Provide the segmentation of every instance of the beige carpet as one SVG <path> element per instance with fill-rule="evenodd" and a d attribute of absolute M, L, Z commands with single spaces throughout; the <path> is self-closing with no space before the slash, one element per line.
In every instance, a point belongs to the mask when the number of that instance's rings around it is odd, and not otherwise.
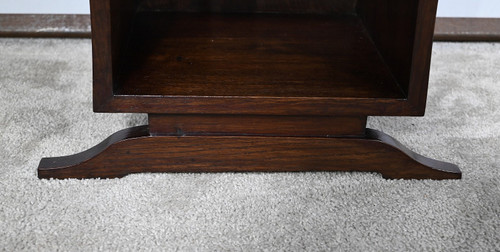
<path fill-rule="evenodd" d="M 413 150 L 430 157 L 458 164 L 463 172 L 463 179 L 458 181 L 407 181 L 382 179 L 378 174 L 356 173 L 142 174 L 111 180 L 39 180 L 36 176 L 36 168 L 41 157 L 72 154 L 89 148 L 117 130 L 145 123 L 145 115 L 115 114 L 96 114 L 92 112 L 91 95 L 91 45 L 89 40 L 64 40 L 0 39 L 0 251 L 82 251 L 111 250 L 252 251 L 256 250 L 281 251 L 500 251 L 500 44 L 439 43 L 434 46 L 427 114 L 421 118 L 370 118 L 369 126 L 392 135 Z"/>

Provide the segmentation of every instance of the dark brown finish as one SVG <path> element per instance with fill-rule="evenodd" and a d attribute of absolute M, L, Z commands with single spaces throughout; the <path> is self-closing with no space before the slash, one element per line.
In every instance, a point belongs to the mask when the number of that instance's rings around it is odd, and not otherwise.
<path fill-rule="evenodd" d="M 120 88 L 114 93 L 119 95 L 194 96 L 211 96 L 292 97 L 328 97 L 402 99 L 406 98 L 395 82 L 357 18 L 353 17 L 331 18 L 322 16 L 244 15 L 219 15 L 142 13 L 136 19 L 132 41 L 127 51 L 131 55 L 125 59 Z"/>
<path fill-rule="evenodd" d="M 195 115 L 177 114 L 173 115 L 153 114 L 149 114 L 149 128 L 152 135 L 171 135 L 175 136 L 206 135 L 245 135 L 249 136 L 253 135 L 266 136 L 320 136 L 324 137 L 343 136 L 365 136 L 366 117 L 328 117 L 270 116 L 228 115 Z"/>
<path fill-rule="evenodd" d="M 37 174 L 41 178 L 112 178 L 140 172 L 242 172 L 251 171 L 255 172 L 338 171 L 353 171 L 380 172 L 384 178 L 399 179 L 457 179 L 461 177 L 461 173 L 455 165 L 426 158 L 410 151 L 390 137 L 378 131 L 367 129 L 367 135 L 363 138 L 330 138 L 294 137 L 223 136 L 149 136 L 147 125 L 119 131 L 97 146 L 83 153 L 65 157 L 41 159 Z"/>
<path fill-rule="evenodd" d="M 39 178 L 68 178 L 121 177 L 131 173 L 146 172 L 311 171 L 379 171 L 385 178 L 452 179 L 462 176 L 455 165 L 428 159 L 410 151 L 385 134 L 366 128 L 366 116 L 389 115 L 420 115 L 424 114 L 436 5 L 436 0 L 383 0 L 335 1 L 243 0 L 239 1 L 163 0 L 91 0 L 93 34 L 94 110 L 100 112 L 148 112 L 150 125 L 120 131 L 90 150 L 72 156 L 42 159 L 39 168 Z"/>
<path fill-rule="evenodd" d="M 354 116 L 403 114 L 408 110 L 406 100 L 363 98 L 347 98 L 293 97 L 289 98 L 279 97 L 215 96 L 146 96 L 121 95 L 116 95 L 105 105 L 117 112 L 129 112 L 134 111 L 138 113 L 195 114 L 236 114 L 259 115 L 291 115 L 300 116 L 304 115 L 331 116 Z"/>
<path fill-rule="evenodd" d="M 438 18 L 436 21 L 436 25 L 434 37 L 434 41 L 485 41 L 496 42 L 500 41 L 500 18 Z"/>
<path fill-rule="evenodd" d="M 94 73 L 98 75 L 94 80 L 94 112 L 178 113 L 235 114 L 286 115 L 319 115 L 323 116 L 346 115 L 364 116 L 369 115 L 422 115 L 425 107 L 428 62 L 431 42 L 418 42 L 428 40 L 432 35 L 434 0 L 415 0 L 407 4 L 380 0 L 380 6 L 373 7 L 361 1 L 358 5 L 359 15 L 348 11 L 332 15 L 290 14 L 287 1 L 280 1 L 285 14 L 263 14 L 251 8 L 245 13 L 234 14 L 210 12 L 209 6 L 201 13 L 191 13 L 190 2 L 181 2 L 178 6 L 189 8 L 175 12 L 156 12 L 138 11 L 133 27 L 129 27 L 130 42 L 118 60 L 114 56 L 112 65 L 96 55 Z M 401 10 L 401 14 L 388 21 L 398 23 L 396 29 L 388 29 L 383 21 L 374 26 L 366 26 L 370 9 L 386 8 L 386 10 L 372 12 L 391 16 Z M 94 5 L 109 22 L 120 18 L 113 14 L 113 2 L 95 1 Z M 110 55 L 113 48 L 120 47 L 107 45 L 97 37 L 94 46 L 99 47 L 100 55 Z M 380 43 L 373 34 L 382 34 L 383 41 L 395 41 L 388 44 Z M 396 61 L 390 52 L 391 45 L 397 46 L 394 50 Z M 253 1 L 239 1 L 238 6 L 244 6 Z M 123 69 L 117 73 L 117 61 Z M 417 55 L 404 60 L 398 60 L 409 55 Z M 105 33 L 106 25 L 98 27 Z M 359 21 L 359 17 L 366 21 L 364 25 Z M 161 5 L 166 1 L 153 1 Z"/>
<path fill-rule="evenodd" d="M 101 104 L 106 104 L 113 96 L 113 89 L 117 84 L 119 77 L 119 68 L 123 52 L 130 37 L 128 33 L 132 24 L 136 6 L 135 0 L 90 0 L 91 11 L 92 33 L 93 65 L 93 93 L 94 111 Z"/>
<path fill-rule="evenodd" d="M 92 0 L 90 2 L 91 13 L 92 33 L 93 77 L 93 106 L 95 111 L 104 104 L 108 103 L 113 96 L 113 88 L 116 76 L 113 72 L 113 47 L 119 47 L 116 36 L 112 36 L 111 27 L 111 20 L 110 1 Z M 115 57 L 115 63 L 116 61 L 117 57 Z M 116 66 L 115 69 L 119 69 Z"/>
<path fill-rule="evenodd" d="M 53 37 L 76 38 L 91 38 L 90 34 L 91 28 L 89 15 L 59 14 L 56 15 L 52 14 L 0 14 L 0 37 Z"/>
<path fill-rule="evenodd" d="M 425 111 L 430 64 L 432 45 L 432 40 L 437 4 L 437 0 L 409 0 L 405 1 L 393 0 L 359 0 L 358 7 L 359 14 L 377 47 L 394 75 L 400 86 L 408 96 L 408 106 L 412 112 L 411 115 L 423 115 Z"/>
<path fill-rule="evenodd" d="M 209 1 L 203 0 L 146 0 L 141 2 L 140 9 L 150 11 L 185 12 L 201 12 L 224 13 L 282 13 L 334 14 L 342 14 L 349 13 L 353 14 L 356 2 L 356 0 L 304 0 L 255 0 L 251 1 L 233 0 L 213 0 Z"/>
<path fill-rule="evenodd" d="M 357 7 L 358 13 L 378 50 L 388 65 L 397 81 L 401 84 L 401 87 L 406 94 L 408 92 L 409 78 L 411 67 L 412 51 L 415 38 L 415 26 L 418 10 L 417 8 L 418 0 L 407 0 L 403 1 L 395 0 L 359 0 Z"/>
<path fill-rule="evenodd" d="M 420 111 L 422 116 L 425 114 L 427 95 L 432 51 L 433 35 L 435 24 L 435 14 L 437 10 L 437 1 L 433 0 L 420 0 L 418 4 L 418 9 L 415 27 L 415 35 L 413 47 L 410 76 L 408 88 L 408 101 L 414 111 Z M 433 15 L 428 14 L 433 12 Z"/>

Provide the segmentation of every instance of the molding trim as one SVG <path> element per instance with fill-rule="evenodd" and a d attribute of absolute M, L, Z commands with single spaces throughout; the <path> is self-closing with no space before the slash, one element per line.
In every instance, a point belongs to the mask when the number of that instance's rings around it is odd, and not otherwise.
<path fill-rule="evenodd" d="M 75 38 L 90 38 L 91 34 L 90 15 L 62 14 L 0 14 L 0 37 L 52 37 Z"/>
<path fill-rule="evenodd" d="M 0 14 L 0 37 L 51 37 L 74 38 L 91 38 L 91 32 L 90 15 L 62 14 Z M 500 18 L 437 18 L 436 23 L 434 37 L 434 41 L 500 41 Z"/>
<path fill-rule="evenodd" d="M 434 41 L 465 41 L 488 42 L 500 42 L 500 18 L 437 18 L 435 28 Z"/>

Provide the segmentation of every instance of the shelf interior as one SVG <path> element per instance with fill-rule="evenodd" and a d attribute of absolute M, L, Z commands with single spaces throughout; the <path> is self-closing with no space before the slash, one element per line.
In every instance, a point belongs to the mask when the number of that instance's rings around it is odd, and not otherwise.
<path fill-rule="evenodd" d="M 330 16 L 326 15 L 284 14 L 233 14 L 138 12 L 135 18 L 132 31 L 121 59 L 121 70 L 114 88 L 115 95 L 160 96 L 234 96 L 257 97 L 316 97 L 405 99 L 405 95 L 377 50 L 359 19 L 353 15 Z"/>

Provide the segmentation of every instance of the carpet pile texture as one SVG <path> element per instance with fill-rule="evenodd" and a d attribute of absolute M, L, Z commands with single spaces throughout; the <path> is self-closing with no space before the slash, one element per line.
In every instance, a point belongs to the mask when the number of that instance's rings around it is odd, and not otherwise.
<path fill-rule="evenodd" d="M 418 153 L 433 158 L 458 164 L 463 173 L 463 179 L 446 181 L 384 180 L 376 173 L 291 173 L 137 174 L 120 179 L 102 180 L 38 180 L 36 170 L 40 158 L 73 154 L 88 149 L 118 130 L 146 123 L 146 116 L 141 114 L 100 114 L 92 112 L 91 93 L 91 41 L 86 39 L 0 39 L 0 250 L 11 251 L 76 251 L 114 250 L 249 251 L 260 250 L 279 251 L 500 251 L 500 43 L 434 43 L 426 117 L 369 117 L 369 127 L 384 131 Z"/>

